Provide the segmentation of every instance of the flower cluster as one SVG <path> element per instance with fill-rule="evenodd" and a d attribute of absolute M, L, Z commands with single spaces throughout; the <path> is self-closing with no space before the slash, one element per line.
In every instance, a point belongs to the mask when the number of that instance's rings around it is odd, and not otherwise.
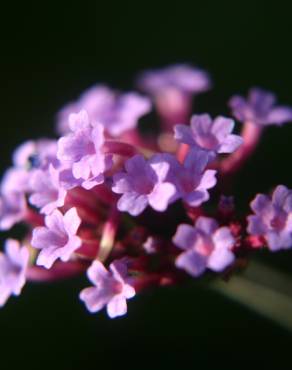
<path fill-rule="evenodd" d="M 13 154 L 13 164 L 3 176 L 0 191 L 0 230 L 7 231 L 22 223 L 26 226 L 26 233 L 21 242 L 11 238 L 6 241 L 4 252 L 0 252 L 0 306 L 4 305 L 11 295 L 19 295 L 26 281 L 52 281 L 81 274 L 88 277 L 92 286 L 83 289 L 78 295 L 90 312 L 97 312 L 105 307 L 110 318 L 124 315 L 127 311 L 127 300 L 148 287 L 175 284 L 207 274 L 229 276 L 238 268 L 240 258 L 247 259 L 253 251 L 263 247 L 273 251 L 292 248 L 292 191 L 282 185 L 277 186 L 271 195 L 257 194 L 251 202 L 249 213 L 244 217 L 237 215 L 233 198 L 222 193 L 222 184 L 233 176 L 253 153 L 265 128 L 273 124 L 281 125 L 292 120 L 292 107 L 277 106 L 274 94 L 258 88 L 251 89 L 247 98 L 235 96 L 230 99 L 231 117 L 218 116 L 213 118 L 208 114 L 191 114 L 194 96 L 211 88 L 211 80 L 207 73 L 189 65 L 175 65 L 160 70 L 146 71 L 138 77 L 137 86 L 145 96 L 135 92 L 122 93 L 101 84 L 91 88 L 81 95 L 79 99 L 65 106 L 57 115 L 56 130 L 61 136 L 56 139 L 42 139 L 23 143 Z M 138 127 L 140 118 L 147 115 L 153 108 L 162 127 L 159 136 L 145 136 Z M 242 124 L 241 134 L 234 133 L 235 119 Z M 204 207 L 211 198 L 214 207 Z"/>

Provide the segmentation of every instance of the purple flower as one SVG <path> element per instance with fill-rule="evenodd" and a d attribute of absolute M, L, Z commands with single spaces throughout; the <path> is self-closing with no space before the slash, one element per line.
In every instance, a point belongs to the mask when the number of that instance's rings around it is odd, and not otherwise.
<path fill-rule="evenodd" d="M 45 217 L 45 223 L 46 227 L 38 227 L 34 229 L 31 242 L 32 246 L 41 250 L 37 259 L 37 264 L 46 267 L 48 270 L 59 257 L 64 262 L 69 260 L 73 252 L 81 246 L 81 239 L 76 235 L 82 220 L 78 216 L 76 208 L 72 208 L 63 215 L 59 210 L 55 210 L 51 215 Z"/>
<path fill-rule="evenodd" d="M 12 168 L 7 170 L 4 176 L 1 184 L 0 207 L 0 230 L 8 230 L 17 223 L 22 221 L 25 215 L 27 208 L 26 200 L 25 195 L 29 190 L 29 176 L 28 172 L 22 169 L 16 168 Z"/>
<path fill-rule="evenodd" d="M 214 219 L 205 217 L 199 217 L 194 227 L 187 224 L 180 224 L 173 238 L 173 243 L 185 251 L 176 258 L 176 266 L 184 270 L 194 277 L 201 275 L 205 270 L 207 268 L 217 272 L 223 271 L 225 268 L 233 262 L 235 257 L 231 250 L 235 242 L 235 240 L 228 227 L 218 227 L 218 223 Z"/>
<path fill-rule="evenodd" d="M 88 190 L 104 181 L 104 172 L 111 166 L 111 159 L 103 153 L 102 148 L 104 142 L 103 125 L 97 124 L 93 127 L 90 122 L 86 111 L 82 111 L 77 114 L 72 114 L 69 119 L 70 123 L 71 133 L 66 136 L 59 139 L 57 157 L 66 168 L 71 167 L 73 178 L 82 180 L 82 186 Z"/>
<path fill-rule="evenodd" d="M 83 289 L 80 294 L 80 299 L 85 303 L 88 310 L 92 313 L 97 312 L 107 306 L 107 312 L 110 318 L 114 318 L 126 314 L 127 310 L 127 305 L 126 300 L 135 296 L 135 290 L 127 273 L 127 267 L 125 263 L 117 260 L 110 264 L 109 270 L 108 272 L 101 262 L 96 260 L 93 263 L 88 270 L 87 274 L 89 279 L 95 286 Z"/>
<path fill-rule="evenodd" d="M 157 211 L 165 211 L 175 194 L 176 190 L 174 185 L 165 181 L 170 165 L 164 160 L 163 155 L 158 154 L 154 156 L 147 162 L 142 155 L 136 155 L 125 162 L 125 166 L 126 172 L 121 172 L 114 175 L 113 180 L 113 185 L 112 189 L 114 193 L 123 194 L 116 205 L 120 211 L 128 211 L 131 215 L 136 216 L 143 212 L 148 204 Z"/>
<path fill-rule="evenodd" d="M 20 247 L 20 245 L 18 241 L 11 239 L 7 239 L 5 246 L 5 254 L 0 251 L 0 306 L 2 307 L 6 302 L 11 295 L 19 295 L 25 283 L 26 279 L 25 275 L 29 260 L 29 253 L 28 249 L 24 246 Z"/>
<path fill-rule="evenodd" d="M 120 94 L 112 90 L 105 86 L 97 85 L 87 90 L 80 98 L 77 102 L 68 105 L 58 114 L 58 131 L 63 134 L 69 132 L 68 117 L 71 113 L 75 113 L 81 110 L 86 110 L 92 122 L 98 122 L 103 125 L 106 131 L 113 136 L 118 136 L 127 131 L 136 127 L 138 120 L 144 115 L 150 112 L 151 108 L 151 103 L 149 99 L 133 92 L 122 94 Z"/>
<path fill-rule="evenodd" d="M 55 169 L 51 164 L 47 171 L 39 170 L 35 170 L 31 177 L 30 182 L 32 195 L 29 198 L 30 203 L 36 207 L 41 208 L 40 212 L 47 215 L 53 212 L 56 208 L 64 206 L 65 198 L 67 193 L 65 189 L 60 186 L 59 171 Z"/>
<path fill-rule="evenodd" d="M 196 207 L 209 199 L 209 195 L 208 190 L 216 185 L 216 178 L 215 176 L 217 171 L 213 170 L 206 170 L 209 156 L 206 151 L 195 149 L 191 149 L 188 154 L 183 164 L 183 165 L 178 162 L 175 157 L 169 154 L 164 154 L 163 157 L 165 161 L 169 163 L 170 167 L 166 180 L 175 185 L 177 190 L 177 195 L 182 198 L 185 202 L 191 206 Z"/>
<path fill-rule="evenodd" d="M 287 189 L 285 186 L 279 184 L 273 192 L 272 197 L 259 193 L 251 203 L 251 207 L 255 214 L 248 217 L 248 226 L 247 231 L 251 234 L 265 237 L 268 244 L 269 249 L 273 251 L 290 248 L 292 247 L 292 190 Z"/>
<path fill-rule="evenodd" d="M 139 76 L 137 84 L 142 90 L 152 95 L 156 95 L 168 89 L 176 89 L 182 92 L 189 94 L 203 92 L 209 89 L 211 84 L 209 76 L 207 73 L 201 70 L 185 64 L 179 64 L 177 65 L 173 65 L 162 69 L 145 71 Z"/>
<path fill-rule="evenodd" d="M 280 125 L 286 122 L 292 121 L 292 107 L 284 106 L 276 106 L 277 101 L 275 95 L 272 93 L 259 88 L 253 88 L 249 91 L 247 99 L 237 95 L 232 97 L 229 102 L 229 105 L 235 118 L 242 122 L 250 122 L 254 124 L 263 125 L 268 125 L 273 124 Z"/>
<path fill-rule="evenodd" d="M 190 126 L 179 124 L 174 127 L 175 135 L 175 139 L 182 143 L 188 144 L 190 146 L 199 148 L 208 151 L 213 159 L 216 153 L 232 153 L 241 145 L 243 141 L 241 137 L 237 135 L 231 134 L 234 127 L 234 120 L 220 116 L 212 120 L 209 114 L 192 115 Z"/>

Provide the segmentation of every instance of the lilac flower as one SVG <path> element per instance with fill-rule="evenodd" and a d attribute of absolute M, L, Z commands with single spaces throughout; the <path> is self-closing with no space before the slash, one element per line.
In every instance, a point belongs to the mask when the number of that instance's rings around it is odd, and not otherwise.
<path fill-rule="evenodd" d="M 35 170 L 31 177 L 30 182 L 32 194 L 29 198 L 30 203 L 36 207 L 41 208 L 40 212 L 47 215 L 53 212 L 56 208 L 64 206 L 65 198 L 67 193 L 65 189 L 60 186 L 59 171 L 55 169 L 51 164 L 47 171 L 39 170 Z"/>
<path fill-rule="evenodd" d="M 88 115 L 85 111 L 82 111 L 77 114 L 72 114 L 69 119 L 70 123 L 70 128 L 72 132 L 66 136 L 59 139 L 57 157 L 65 167 L 71 167 L 73 178 L 82 180 L 82 186 L 88 190 L 104 181 L 104 172 L 111 166 L 111 159 L 103 153 L 102 148 L 104 143 L 103 126 L 97 123 L 94 128 L 90 123 Z"/>
<path fill-rule="evenodd" d="M 154 209 L 161 212 L 165 211 L 168 205 L 172 200 L 176 192 L 175 185 L 165 181 L 169 168 L 169 164 L 164 160 L 163 155 L 157 155 L 154 156 L 147 162 L 142 155 L 136 155 L 125 162 L 125 166 L 126 172 L 121 172 L 114 175 L 113 180 L 113 185 L 112 189 L 114 193 L 123 194 L 116 205 L 120 211 L 128 211 L 131 215 L 136 216 L 143 212 L 148 204 Z"/>
<path fill-rule="evenodd" d="M 223 271 L 225 268 L 233 262 L 235 257 L 231 250 L 235 242 L 234 238 L 231 233 L 229 227 L 218 227 L 217 223 L 214 219 L 205 217 L 199 217 L 194 227 L 187 224 L 180 224 L 173 238 L 173 243 L 185 251 L 176 258 L 176 266 L 184 270 L 194 277 L 201 275 L 205 270 L 207 268 L 217 272 Z"/>
<path fill-rule="evenodd" d="M 255 235 L 264 236 L 268 244 L 269 250 L 276 251 L 282 249 L 287 249 L 292 247 L 292 190 L 287 189 L 284 185 L 278 185 L 274 191 L 272 197 L 267 196 L 259 193 L 251 203 L 251 207 L 255 214 L 248 217 L 248 227 L 247 229 L 250 234 Z"/>
<path fill-rule="evenodd" d="M 20 247 L 20 245 L 18 241 L 11 239 L 7 239 L 5 246 L 5 254 L 0 251 L 0 307 L 2 307 L 6 302 L 11 295 L 19 295 L 24 285 L 26 280 L 25 275 L 29 260 L 29 253 L 28 249 L 24 246 Z"/>
<path fill-rule="evenodd" d="M 114 261 L 110 266 L 108 272 L 101 262 L 96 260 L 93 263 L 88 270 L 87 274 L 89 279 L 94 285 L 94 287 L 85 288 L 80 294 L 80 299 L 85 302 L 87 309 L 92 313 L 100 311 L 103 307 L 107 306 L 107 312 L 110 318 L 114 318 L 126 314 L 127 310 L 127 305 L 126 300 L 135 296 L 135 288 L 131 285 L 131 281 L 127 274 L 127 269 L 126 264 L 121 261 Z"/>
<path fill-rule="evenodd" d="M 200 115 L 193 115 L 191 119 L 191 125 L 190 126 L 179 124 L 174 127 L 175 135 L 175 139 L 182 143 L 188 144 L 190 146 L 202 149 L 208 151 L 213 159 L 216 153 L 232 153 L 241 145 L 243 141 L 241 137 L 237 135 L 231 134 L 234 127 L 234 120 L 220 116 L 212 120 L 209 114 L 202 114 Z"/>
<path fill-rule="evenodd" d="M 59 210 L 55 210 L 51 215 L 45 217 L 45 227 L 38 227 L 33 230 L 31 245 L 34 247 L 41 250 L 37 259 L 37 264 L 46 267 L 48 270 L 59 257 L 64 262 L 69 260 L 73 252 L 81 246 L 81 239 L 76 235 L 82 220 L 78 216 L 76 208 L 72 208 L 63 215 Z"/>
<path fill-rule="evenodd" d="M 276 106 L 276 98 L 274 94 L 268 91 L 258 88 L 251 88 L 248 95 L 246 99 L 240 96 L 234 96 L 229 100 L 229 105 L 235 118 L 242 122 L 248 122 L 259 125 L 269 125 L 273 124 L 280 125 L 286 122 L 292 121 L 292 107 L 284 106 Z"/>
<path fill-rule="evenodd" d="M 192 94 L 207 91 L 211 86 L 209 75 L 205 72 L 201 70 L 185 64 L 173 65 L 162 69 L 145 71 L 139 76 L 137 84 L 142 90 L 152 95 L 156 95 L 167 89 L 176 89 L 182 92 Z"/>
<path fill-rule="evenodd" d="M 24 219 L 27 208 L 26 200 L 25 195 L 29 190 L 29 175 L 26 170 L 15 168 L 11 168 L 7 170 L 2 180 L 1 186 L 0 199 L 0 230 L 8 230 L 17 223 L 22 221 Z"/>
<path fill-rule="evenodd" d="M 166 180 L 172 183 L 176 186 L 178 196 L 182 198 L 185 202 L 191 206 L 196 207 L 209 199 L 209 195 L 208 190 L 216 185 L 216 179 L 215 175 L 217 171 L 213 170 L 206 170 L 209 156 L 207 152 L 196 149 L 191 149 L 188 154 L 183 164 L 183 165 L 178 162 L 175 157 L 169 154 L 164 154 L 163 157 L 165 161 L 169 163 L 170 167 Z"/>
<path fill-rule="evenodd" d="M 87 111 L 91 121 L 98 122 L 103 125 L 106 131 L 113 136 L 118 136 L 127 131 L 136 127 L 138 120 L 144 115 L 150 112 L 151 108 L 151 104 L 149 99 L 133 92 L 123 94 L 119 94 L 105 86 L 101 85 L 97 85 L 87 90 L 80 98 L 77 102 L 68 105 L 58 114 L 58 131 L 63 134 L 69 132 L 68 118 L 71 113 L 75 113 L 81 110 L 85 110 Z"/>

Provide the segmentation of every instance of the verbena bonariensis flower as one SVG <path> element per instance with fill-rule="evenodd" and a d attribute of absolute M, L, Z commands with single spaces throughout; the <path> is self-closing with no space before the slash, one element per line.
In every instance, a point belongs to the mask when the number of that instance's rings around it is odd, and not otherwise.
<path fill-rule="evenodd" d="M 98 122 L 104 126 L 106 132 L 115 137 L 135 128 L 139 119 L 146 114 L 150 112 L 151 108 L 151 103 L 149 99 L 135 92 L 132 92 L 121 94 L 103 85 L 98 85 L 89 89 L 84 93 L 81 96 L 78 101 L 68 105 L 61 110 L 58 115 L 57 129 L 61 134 L 68 133 L 70 130 L 68 123 L 68 116 L 72 113 L 77 113 L 83 109 L 87 111 L 91 121 Z"/>
<path fill-rule="evenodd" d="M 231 98 L 229 102 L 229 105 L 235 118 L 242 122 L 250 122 L 254 124 L 263 125 L 269 125 L 273 124 L 280 125 L 286 122 L 292 121 L 292 108 L 287 106 L 277 106 L 276 96 L 272 93 L 268 91 L 258 88 L 251 88 L 246 99 L 240 96 L 236 95 Z"/>
<path fill-rule="evenodd" d="M 11 239 L 7 239 L 5 246 L 5 254 L 0 251 L 0 306 L 3 306 L 11 295 L 19 295 L 25 283 L 26 279 L 26 270 L 28 266 L 29 256 L 29 252 L 27 247 L 23 246 L 21 247 L 18 241 Z"/>
<path fill-rule="evenodd" d="M 97 85 L 83 94 L 78 101 L 68 105 L 59 114 L 59 130 L 63 135 L 57 140 L 51 138 L 25 142 L 16 149 L 13 155 L 13 166 L 4 173 L 0 189 L 0 229 L 7 231 L 19 223 L 25 225 L 23 241 L 7 240 L 5 254 L 0 254 L 0 302 L 2 306 L 11 294 L 19 294 L 25 281 L 54 281 L 86 273 L 93 286 L 83 289 L 79 296 L 90 312 L 96 312 L 106 307 L 109 317 L 123 316 L 127 310 L 127 300 L 147 288 L 175 284 L 212 272 L 212 278 L 231 278 L 240 266 L 246 266 L 253 252 L 262 247 L 275 251 L 292 248 L 292 191 L 282 185 L 277 187 L 272 196 L 257 194 L 251 205 L 254 215 L 239 213 L 231 190 L 226 195 L 224 189 L 234 190 L 232 186 L 234 177 L 256 148 L 264 127 L 290 120 L 290 108 L 275 106 L 274 95 L 253 89 L 247 101 L 242 98 L 232 98 L 232 104 L 235 117 L 244 122 L 242 133 L 238 135 L 233 133 L 235 123 L 232 119 L 220 116 L 214 119 L 208 114 L 192 115 L 192 96 L 210 88 L 210 79 L 206 73 L 186 65 L 177 65 L 163 70 L 147 72 L 140 77 L 140 87 L 152 97 L 144 97 L 136 93 L 119 94 L 102 85 Z M 150 110 L 150 98 L 155 102 L 161 125 L 160 134 L 145 138 L 138 129 L 136 121 Z M 161 137 L 167 138 L 162 145 Z"/>
<path fill-rule="evenodd" d="M 290 248 L 292 247 L 292 190 L 287 189 L 285 186 L 279 184 L 273 192 L 272 197 L 259 193 L 251 203 L 251 207 L 255 214 L 248 217 L 248 227 L 247 229 L 250 234 L 255 235 L 263 236 L 266 240 L 269 249 L 273 251 Z"/>
<path fill-rule="evenodd" d="M 183 269 L 191 275 L 196 277 L 202 274 L 206 268 L 216 271 L 221 271 L 223 270 L 234 261 L 235 257 L 232 252 L 232 248 L 235 244 L 235 240 L 228 227 L 218 227 L 218 223 L 213 219 L 205 217 L 199 217 L 196 222 L 194 227 L 187 224 L 180 224 L 173 238 L 173 241 L 175 245 L 184 250 L 176 259 L 176 266 Z"/>
<path fill-rule="evenodd" d="M 93 287 L 85 288 L 80 294 L 80 298 L 86 305 L 87 309 L 91 312 L 96 312 L 101 310 L 106 305 L 109 317 L 114 318 L 123 315 L 127 312 L 127 307 L 126 300 L 135 296 L 135 290 L 127 273 L 127 265 L 122 261 L 115 260 L 109 267 L 109 272 L 100 261 L 94 261 L 87 271 L 88 278 L 94 285 Z"/>

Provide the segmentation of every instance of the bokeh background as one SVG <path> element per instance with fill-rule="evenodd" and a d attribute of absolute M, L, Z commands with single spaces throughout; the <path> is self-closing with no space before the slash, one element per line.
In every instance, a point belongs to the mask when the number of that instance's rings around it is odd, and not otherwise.
<path fill-rule="evenodd" d="M 188 62 L 206 69 L 213 75 L 214 90 L 197 98 L 195 108 L 197 112 L 208 112 L 213 115 L 228 114 L 227 99 L 235 92 L 245 93 L 250 86 L 258 85 L 276 92 L 281 102 L 292 105 L 291 8 L 278 1 L 272 4 L 258 1 L 204 1 L 151 3 L 147 1 L 104 3 L 99 1 L 26 2 L 1 8 L 0 84 L 1 88 L 1 171 L 10 165 L 10 156 L 14 147 L 28 138 L 53 135 L 55 113 L 68 101 L 75 98 L 86 88 L 97 82 L 105 82 L 114 87 L 130 90 L 135 75 L 141 70 L 179 62 Z M 108 369 L 121 368 L 136 369 L 234 369 L 270 365 L 281 368 L 290 360 L 292 334 L 288 330 L 246 308 L 197 283 L 178 288 L 159 289 L 139 296 L 129 304 L 129 313 L 127 317 L 111 321 L 102 313 L 91 317 L 77 298 L 78 291 L 87 284 L 84 278 L 68 282 L 27 286 L 20 299 L 12 299 L 0 313 L 0 357 L 1 369 L 37 368 L 42 369 Z M 234 187 L 238 206 L 243 212 L 255 192 L 267 191 L 280 182 L 292 187 L 291 158 L 292 124 L 279 128 L 270 128 L 265 134 L 256 154 L 241 173 Z M 269 255 L 262 253 L 257 257 L 265 263 L 292 276 L 292 252 Z"/>

